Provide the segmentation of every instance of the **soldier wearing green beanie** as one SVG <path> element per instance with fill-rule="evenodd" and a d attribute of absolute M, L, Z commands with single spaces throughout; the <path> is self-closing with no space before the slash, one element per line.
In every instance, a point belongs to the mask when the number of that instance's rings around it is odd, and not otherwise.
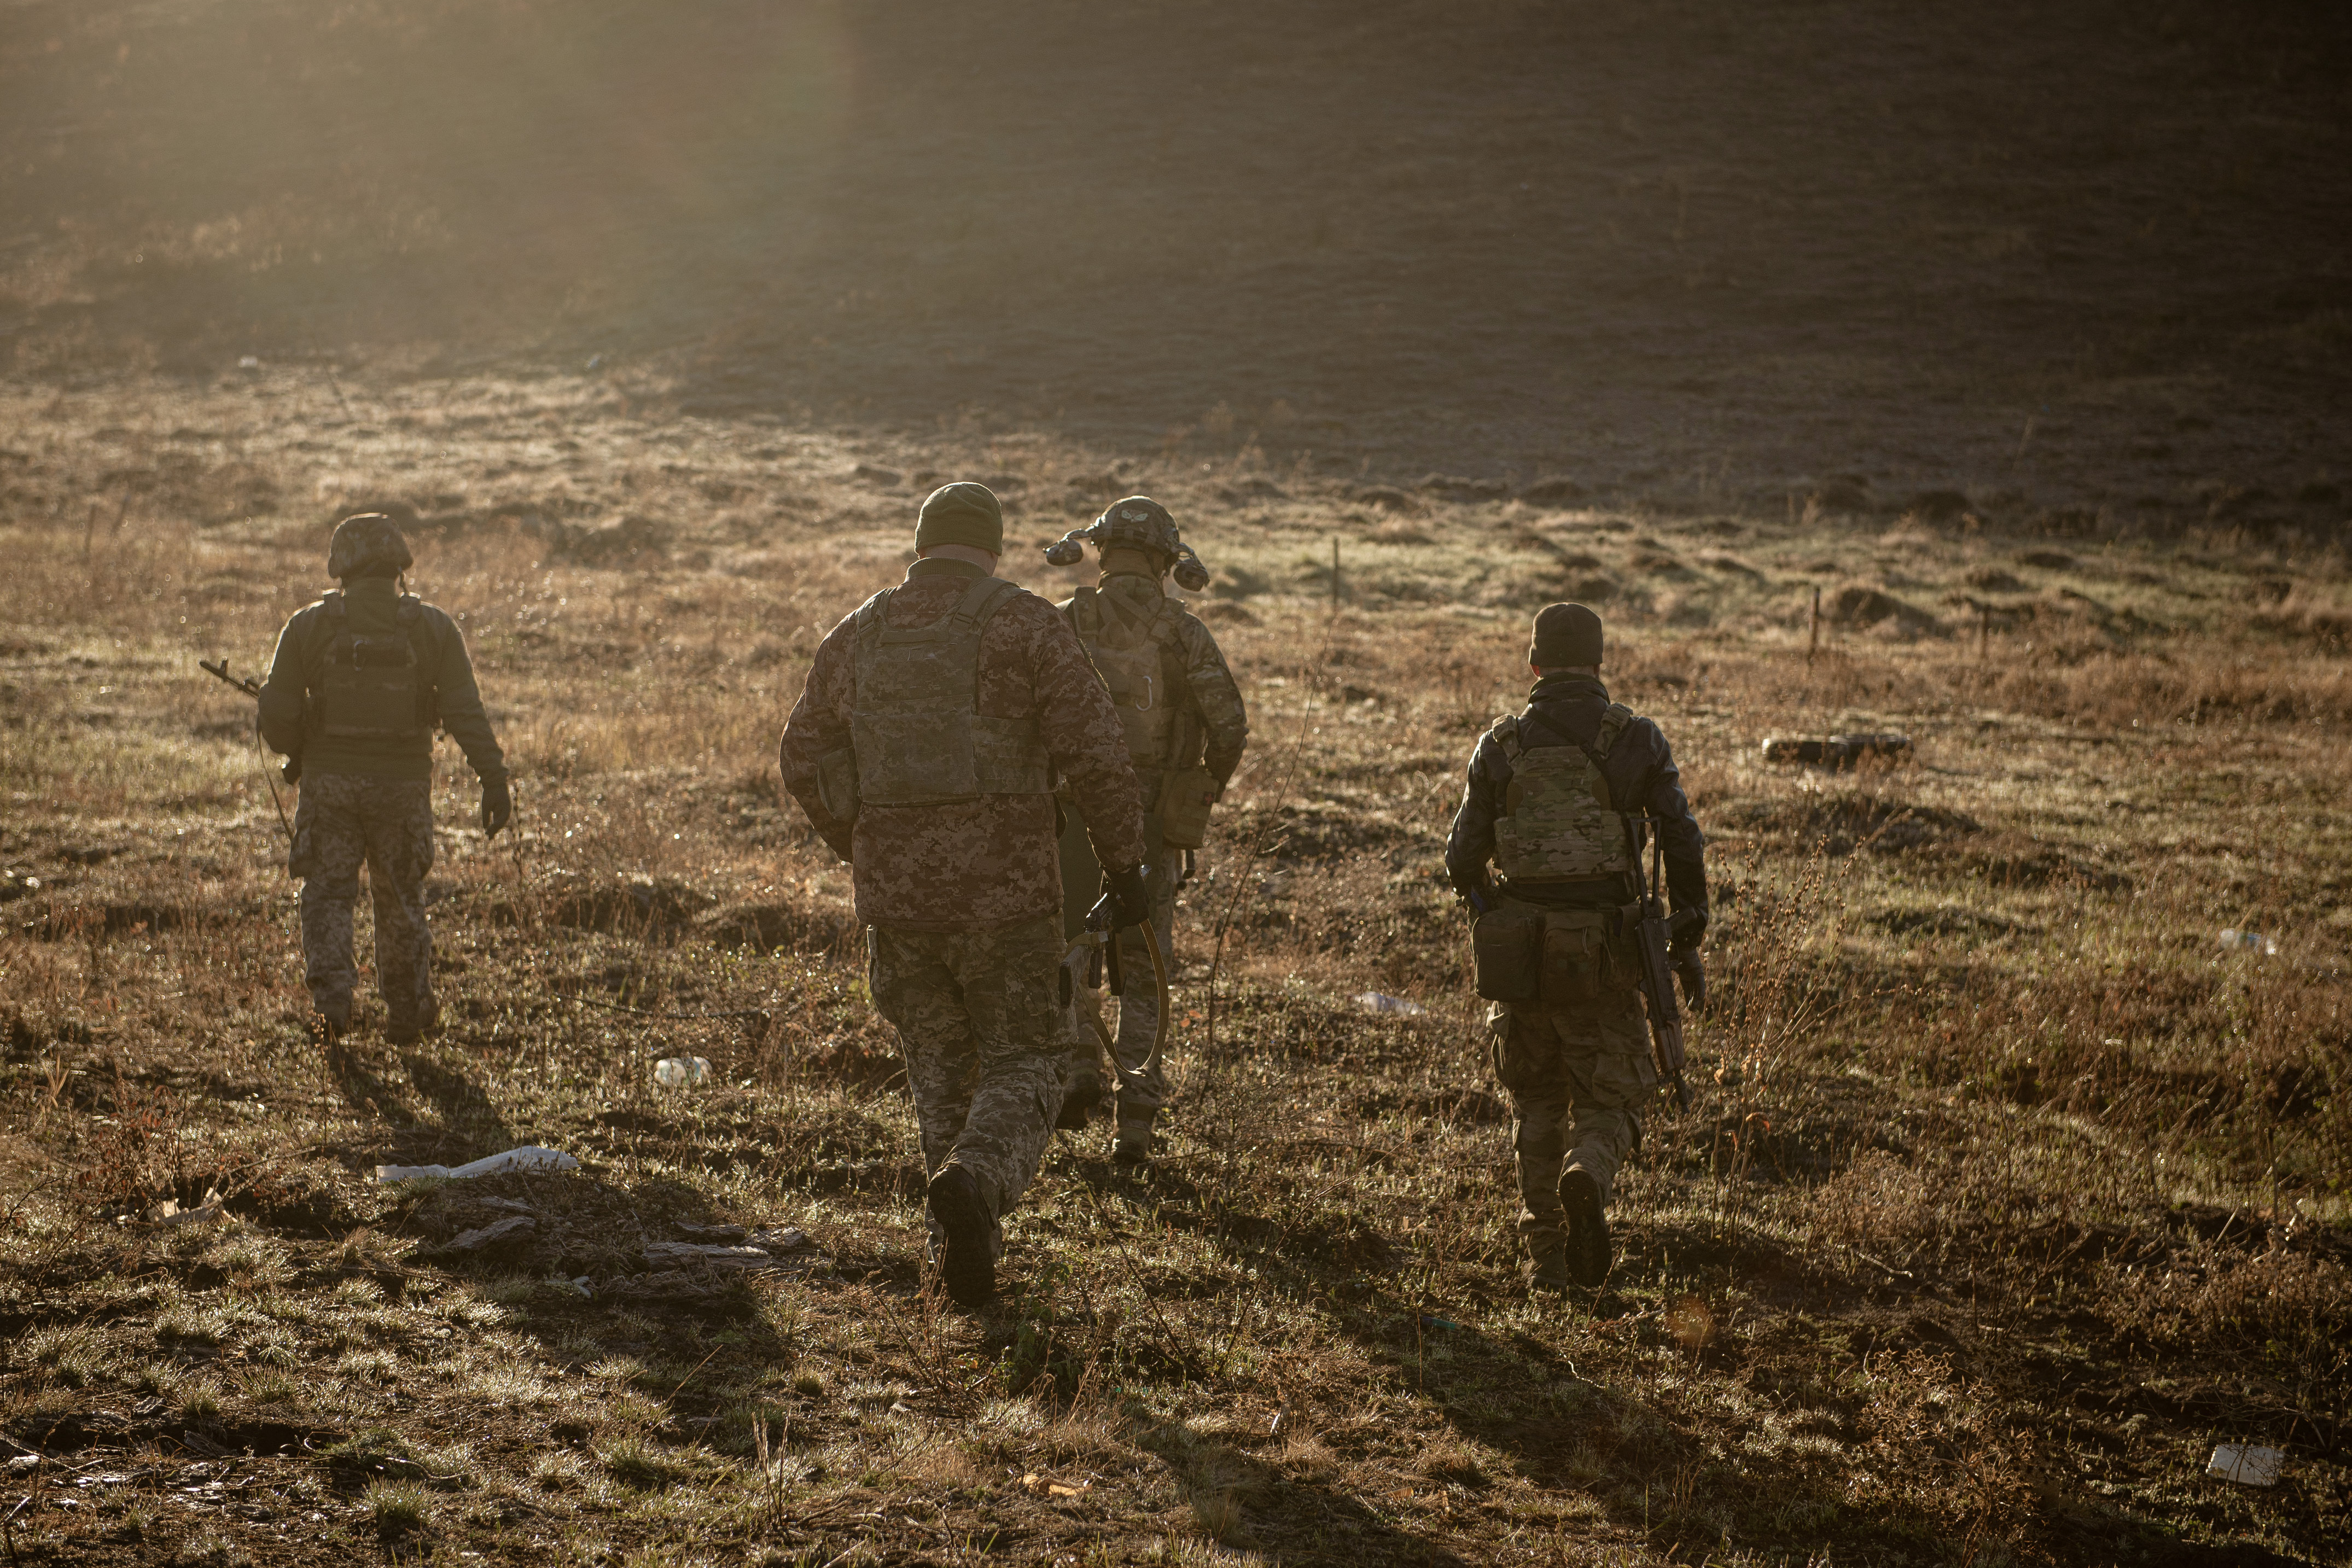
<path fill-rule="evenodd" d="M 937 1262 L 950 1298 L 970 1311 L 992 1298 L 1006 1219 L 1041 1164 L 1059 1102 L 1066 1027 L 1054 780 L 1061 779 L 1090 829 L 1093 851 L 1107 868 L 1119 928 L 1147 917 L 1143 809 L 1119 717 L 1073 631 L 1049 602 L 992 575 L 1004 539 L 1001 506 L 984 485 L 945 485 L 924 500 L 916 527 L 917 556 L 902 582 L 877 594 L 824 637 L 781 740 L 781 778 L 824 841 L 852 866 L 855 905 L 866 935 L 869 994 L 901 1039 L 927 1171 L 926 1204 Z"/>

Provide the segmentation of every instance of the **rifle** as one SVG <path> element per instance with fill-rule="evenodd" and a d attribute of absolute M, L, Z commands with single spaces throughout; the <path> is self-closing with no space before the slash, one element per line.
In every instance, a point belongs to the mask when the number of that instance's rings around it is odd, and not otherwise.
<path fill-rule="evenodd" d="M 240 680 L 229 674 L 227 662 L 225 658 L 218 661 L 199 660 L 199 667 L 258 702 L 260 695 L 260 684 L 254 676 L 248 676 Z M 289 758 L 281 767 L 280 777 L 289 785 L 298 783 L 302 773 L 299 755 Z"/>
<path fill-rule="evenodd" d="M 1639 819 L 1648 831 L 1652 862 L 1645 880 L 1639 851 L 1633 856 L 1633 869 L 1639 897 L 1635 926 L 1641 966 L 1641 983 L 1650 1019 L 1654 1058 L 1661 1075 L 1671 1078 L 1678 1107 L 1687 1112 L 1691 1102 L 1684 1076 L 1685 1055 L 1681 1019 L 1674 986 L 1668 920 L 1660 890 L 1663 882 L 1662 846 L 1654 818 Z"/>

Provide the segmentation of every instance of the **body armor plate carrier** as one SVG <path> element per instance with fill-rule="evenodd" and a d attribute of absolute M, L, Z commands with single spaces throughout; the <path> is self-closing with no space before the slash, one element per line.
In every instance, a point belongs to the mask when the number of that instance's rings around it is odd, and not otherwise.
<path fill-rule="evenodd" d="M 421 601 L 415 595 L 400 596 L 394 631 L 360 634 L 352 630 L 342 593 L 334 591 L 322 599 L 331 632 L 317 695 L 320 732 L 328 737 L 380 740 L 407 740 L 432 727 L 430 689 L 416 653 L 414 634 L 421 615 Z"/>
<path fill-rule="evenodd" d="M 1151 612 L 1088 586 L 1075 591 L 1070 607 L 1073 628 L 1107 685 L 1123 727 L 1131 765 L 1139 775 L 1154 774 L 1182 759 L 1171 757 L 1177 720 L 1186 705 L 1181 659 L 1171 661 L 1167 654 L 1175 646 L 1181 611 L 1175 602 L 1164 601 Z"/>
<path fill-rule="evenodd" d="M 1020 590 L 1010 582 L 985 577 L 975 583 L 952 612 L 927 626 L 903 630 L 886 626 L 883 613 L 893 591 L 883 591 L 855 614 L 855 706 L 851 721 L 851 750 L 855 758 L 856 806 L 929 806 L 975 800 L 982 796 L 1051 793 L 1051 769 L 1037 717 L 999 718 L 977 713 L 982 637 L 990 620 Z"/>
<path fill-rule="evenodd" d="M 1507 883 L 1532 883 L 1629 876 L 1633 871 L 1633 841 L 1626 818 L 1616 810 L 1600 767 L 1634 716 L 1624 705 L 1612 703 L 1602 717 L 1594 746 L 1586 747 L 1538 717 L 1532 726 L 1570 743 L 1528 746 L 1524 736 L 1532 714 L 1497 719 L 1492 730 L 1513 770 L 1505 800 L 1506 813 L 1496 820 L 1496 865 Z"/>

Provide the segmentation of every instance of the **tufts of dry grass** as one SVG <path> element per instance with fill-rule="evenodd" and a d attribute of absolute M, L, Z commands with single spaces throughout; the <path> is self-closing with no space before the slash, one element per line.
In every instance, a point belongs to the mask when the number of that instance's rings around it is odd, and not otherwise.
<path fill-rule="evenodd" d="M 79 1562 L 432 1549 L 494 1560 L 1538 1561 L 2074 1560 L 2094 1542 L 2340 1555 L 2352 1490 L 2340 1448 L 2351 1318 L 2345 686 L 2338 652 L 2310 631 L 2345 591 L 2341 555 L 2318 547 L 2003 537 L 1955 515 L 1868 537 L 1822 516 L 1583 511 L 1445 483 L 1381 493 L 1252 463 L 1129 465 L 1119 481 L 1168 498 L 1217 573 L 1204 603 L 1254 705 L 1254 747 L 1184 902 L 1169 1151 L 1146 1178 L 1116 1172 L 1100 1132 L 1060 1139 L 1013 1229 L 1000 1307 L 971 1322 L 923 1289 L 914 1135 L 892 1043 L 865 1003 L 844 873 L 776 797 L 770 748 L 823 629 L 900 570 L 914 498 L 940 474 L 988 475 L 1028 544 L 1055 536 L 1097 500 L 1106 455 L 1021 438 L 852 439 L 678 419 L 558 379 L 385 396 L 318 455 L 319 413 L 236 421 L 224 393 L 164 390 L 6 406 L 26 436 L 0 594 L 0 1096 L 13 1196 L 0 1208 L 0 1432 L 44 1457 L 16 1539 Z M 1656 1112 L 1622 1188 L 1620 1267 L 1601 1293 L 1530 1302 L 1515 1285 L 1507 1108 L 1481 1065 L 1460 922 L 1435 869 L 1470 742 L 1517 695 L 1527 608 L 1602 585 L 1613 691 L 1665 727 L 1714 848 L 1716 1009 L 1692 1025 L 1696 1109 Z M 463 621 L 521 783 L 520 833 L 484 843 L 463 772 L 443 757 L 435 902 L 446 1030 L 424 1045 L 320 1053 L 308 1038 L 278 827 L 241 700 L 194 671 L 200 654 L 253 668 L 316 576 L 332 515 L 362 496 L 416 506 L 420 588 Z M 813 1242 L 788 1270 L 730 1276 L 651 1267 L 646 1244 L 791 1225 Z M 581 1172 L 383 1188 L 373 1165 L 457 1161 L 530 1141 L 570 1149 Z M 1905 730 L 1911 756 L 1844 774 L 1766 765 L 1766 735 Z M 2200 1479 L 2216 1437 L 2284 1447 L 2289 1480 L 2264 1493 Z M 659 1090 L 654 1061 L 709 1057 L 706 1087 Z M 1852 607 L 1808 656 L 1812 586 Z M 530 1232 L 478 1253 L 452 1244 L 517 1213 Z M 1052 592 L 1070 580 L 1016 552 L 1004 569 Z M 58 1459 L 131 1479 L 76 1490 Z M 1363 991 L 1406 997 L 1420 1015 L 1368 1012 Z M 191 1521 L 184 1497 L 241 1498 Z"/>

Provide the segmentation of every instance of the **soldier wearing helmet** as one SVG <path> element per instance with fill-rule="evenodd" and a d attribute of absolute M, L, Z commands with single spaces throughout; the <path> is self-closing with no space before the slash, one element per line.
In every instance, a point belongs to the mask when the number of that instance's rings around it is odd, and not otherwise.
<path fill-rule="evenodd" d="M 1101 577 L 1059 605 L 1111 692 L 1146 804 L 1153 928 L 1164 951 L 1171 942 L 1175 894 L 1205 832 L 1211 810 L 1240 761 L 1248 732 L 1243 699 L 1213 633 L 1165 590 L 1168 578 L 1194 591 L 1207 585 L 1207 572 L 1163 505 L 1139 495 L 1114 503 L 1087 529 L 1066 536 L 1047 550 L 1048 561 L 1066 566 L 1083 559 L 1082 540 L 1096 547 Z M 1144 1163 L 1168 1092 L 1163 1066 L 1151 1051 L 1160 1023 L 1153 988 L 1129 981 L 1110 1044 L 1117 1071 L 1115 1159 L 1129 1166 Z M 1061 841 L 1066 935 L 1076 936 L 1101 881 L 1083 822 L 1074 811 Z M 1060 1125 L 1081 1128 L 1104 1092 L 1096 1043 L 1088 1040 L 1074 1050 Z M 1140 932 L 1129 931 L 1119 938 L 1128 976 L 1150 974 Z"/>
<path fill-rule="evenodd" d="M 435 853 L 430 790 L 435 728 L 456 739 L 481 782 L 481 827 L 493 835 L 509 821 L 511 801 L 505 760 L 485 714 L 462 635 L 448 615 L 404 591 L 413 555 L 393 515 L 370 510 L 343 517 L 331 538 L 327 571 L 342 585 L 294 614 L 281 632 L 259 699 L 263 737 L 276 751 L 302 759 L 302 773 L 289 868 L 303 883 L 300 906 L 307 981 L 321 1034 L 331 1045 L 352 1025 L 353 910 L 361 866 L 367 868 L 373 911 L 377 977 L 385 1009 L 385 1038 L 394 1044 L 412 1043 L 437 1023 L 423 883 Z"/>
<path fill-rule="evenodd" d="M 1612 701 L 1601 680 L 1602 622 L 1587 606 L 1550 604 L 1537 615 L 1528 657 L 1534 682 L 1525 711 L 1499 718 L 1476 745 L 1445 856 L 1453 885 L 1478 914 L 1475 943 L 1479 993 L 1494 1002 L 1486 1019 L 1494 1070 L 1514 1102 L 1514 1149 L 1522 1202 L 1517 1228 L 1529 1255 L 1524 1272 L 1531 1289 L 1599 1288 L 1614 1259 L 1604 1212 L 1614 1174 L 1639 1143 L 1645 1110 L 1658 1090 L 1630 913 L 1647 832 L 1656 831 L 1663 850 L 1677 959 L 1696 1003 L 1704 993 L 1696 952 L 1708 913 L 1702 836 L 1686 802 L 1668 743 L 1654 723 Z"/>

